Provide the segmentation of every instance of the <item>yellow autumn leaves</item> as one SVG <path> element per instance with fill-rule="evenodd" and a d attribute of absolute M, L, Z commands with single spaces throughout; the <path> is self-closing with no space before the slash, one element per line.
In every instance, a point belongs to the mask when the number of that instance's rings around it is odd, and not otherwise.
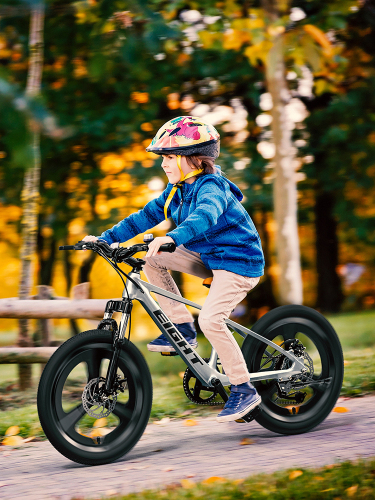
<path fill-rule="evenodd" d="M 15 425 L 10 427 L 6 430 L 4 439 L 3 439 L 1 444 L 5 446 L 15 447 L 19 447 L 26 443 L 31 441 L 36 438 L 32 436 L 25 439 L 18 435 L 21 429 L 17 426 Z"/>
<path fill-rule="evenodd" d="M 331 58 L 334 54 L 333 47 L 325 33 L 315 25 L 309 24 L 299 26 L 287 31 L 285 26 L 290 22 L 288 17 L 282 18 L 273 23 L 267 22 L 262 9 L 250 9 L 250 17 L 242 18 L 234 18 L 225 32 L 205 30 L 199 31 L 200 41 L 207 50 L 217 44 L 225 50 L 233 50 L 237 52 L 243 49 L 243 53 L 255 67 L 260 60 L 264 64 L 268 65 L 268 56 L 276 38 L 283 34 L 285 47 L 288 47 L 288 58 L 294 59 L 297 65 L 303 64 L 311 55 L 311 44 L 316 44 L 316 50 L 322 50 L 322 57 Z M 306 45 L 310 47 L 306 52 L 303 47 Z"/>

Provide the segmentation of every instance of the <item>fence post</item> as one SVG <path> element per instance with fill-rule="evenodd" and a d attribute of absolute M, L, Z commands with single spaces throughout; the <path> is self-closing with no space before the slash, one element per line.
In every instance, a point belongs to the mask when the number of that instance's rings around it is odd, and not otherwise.
<path fill-rule="evenodd" d="M 52 319 L 40 319 L 38 323 L 39 323 L 40 335 L 40 340 L 41 346 L 50 346 L 51 340 Z M 37 300 L 48 300 L 52 298 L 53 294 L 53 288 L 49 286 L 45 285 L 38 285 L 37 288 L 38 292 L 35 298 Z"/>
<path fill-rule="evenodd" d="M 38 321 L 40 340 L 41 346 L 45 347 L 49 347 L 51 344 L 51 337 L 52 321 L 54 320 L 48 319 L 41 319 Z M 40 285 L 36 287 L 38 292 L 35 298 L 37 300 L 50 300 L 53 295 L 53 288 L 49 286 L 45 285 Z M 40 363 L 40 375 L 43 371 L 46 363 Z"/>

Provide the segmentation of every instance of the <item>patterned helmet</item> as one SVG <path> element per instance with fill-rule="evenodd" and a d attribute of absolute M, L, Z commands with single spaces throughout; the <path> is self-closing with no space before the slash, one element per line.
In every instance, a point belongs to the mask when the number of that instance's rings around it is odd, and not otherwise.
<path fill-rule="evenodd" d="M 215 159 L 219 156 L 220 146 L 220 136 L 216 129 L 210 124 L 203 122 L 200 118 L 191 116 L 180 116 L 169 121 L 160 128 L 150 145 L 146 149 L 146 151 L 161 155 L 170 154 L 186 156 L 193 155 L 200 155 L 209 156 Z"/>

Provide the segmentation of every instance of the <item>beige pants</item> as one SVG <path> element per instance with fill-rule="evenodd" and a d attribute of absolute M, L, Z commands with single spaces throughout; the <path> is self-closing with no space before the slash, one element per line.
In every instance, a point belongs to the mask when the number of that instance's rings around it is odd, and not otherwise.
<path fill-rule="evenodd" d="M 241 350 L 225 322 L 237 304 L 243 300 L 249 291 L 257 285 L 260 277 L 246 277 L 224 270 L 209 270 L 204 266 L 199 253 L 188 250 L 181 244 L 174 253 L 161 253 L 156 256 L 146 259 L 144 270 L 149 282 L 166 290 L 182 296 L 168 270 L 178 271 L 196 276 L 204 279 L 212 276 L 213 279 L 209 293 L 198 318 L 200 328 L 217 352 L 226 373 L 232 385 L 237 385 L 249 381 L 249 374 Z M 184 304 L 180 303 L 168 298 L 158 295 L 158 302 L 173 323 L 193 322 L 193 317 Z"/>

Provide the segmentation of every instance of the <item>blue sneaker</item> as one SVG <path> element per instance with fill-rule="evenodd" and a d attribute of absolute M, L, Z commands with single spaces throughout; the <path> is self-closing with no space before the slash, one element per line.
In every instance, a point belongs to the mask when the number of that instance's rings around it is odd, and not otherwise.
<path fill-rule="evenodd" d="M 198 346 L 196 329 L 193 322 L 188 322 L 180 324 L 173 324 L 181 334 L 190 345 L 192 348 L 196 348 Z M 174 348 L 162 333 L 160 336 L 148 344 L 147 345 L 147 349 L 152 352 L 175 352 Z"/>
<path fill-rule="evenodd" d="M 237 420 L 246 415 L 261 403 L 261 399 L 254 386 L 249 382 L 238 385 L 232 385 L 230 395 L 221 413 L 217 415 L 217 422 L 225 422 Z"/>

